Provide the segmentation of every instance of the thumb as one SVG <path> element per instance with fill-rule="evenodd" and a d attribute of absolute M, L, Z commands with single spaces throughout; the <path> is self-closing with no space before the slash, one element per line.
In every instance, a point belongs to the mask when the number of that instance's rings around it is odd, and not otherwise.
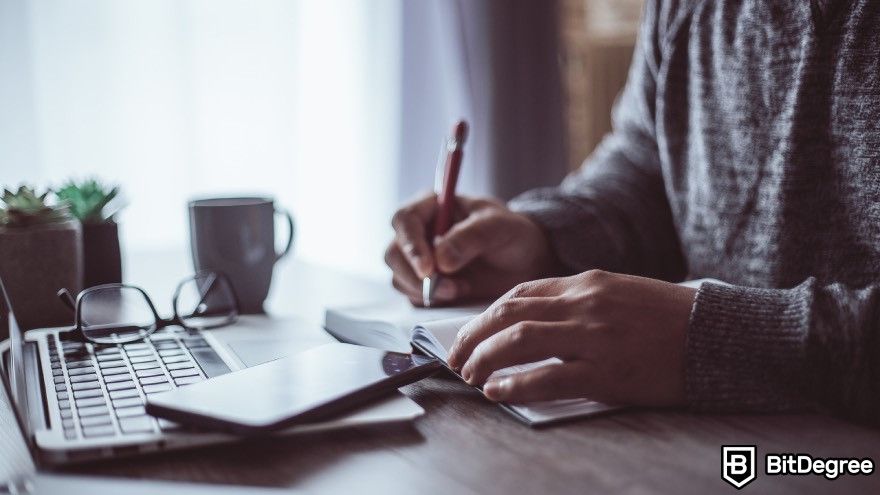
<path fill-rule="evenodd" d="M 493 213 L 475 213 L 456 224 L 444 235 L 435 240 L 434 247 L 435 260 L 440 271 L 444 273 L 454 273 L 481 255 L 501 245 L 507 241 L 509 230 L 504 227 L 505 223 L 501 217 Z"/>

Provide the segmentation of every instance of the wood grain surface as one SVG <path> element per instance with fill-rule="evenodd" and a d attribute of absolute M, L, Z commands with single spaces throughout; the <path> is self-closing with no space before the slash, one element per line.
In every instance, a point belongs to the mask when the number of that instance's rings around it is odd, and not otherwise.
<path fill-rule="evenodd" d="M 284 438 L 270 438 L 230 445 L 95 463 L 66 469 L 71 472 L 140 478 L 287 487 L 314 493 L 544 494 L 549 493 L 737 493 L 721 479 L 721 445 L 757 444 L 759 467 L 758 476 L 742 493 L 880 493 L 880 474 L 842 477 L 833 481 L 814 476 L 764 476 L 763 457 L 766 453 L 801 452 L 817 457 L 858 456 L 880 461 L 880 431 L 816 414 L 754 415 L 708 415 L 666 410 L 630 410 L 537 430 L 526 427 L 464 385 L 442 374 L 402 389 L 426 410 L 425 415 L 409 425 L 360 428 Z M 272 308 L 284 301 L 299 314 L 309 313 L 299 306 L 377 296 L 375 285 L 293 262 L 282 273 L 300 282 L 273 296 Z M 309 283 L 309 277 L 319 277 L 327 284 Z M 374 287 L 368 295 L 356 288 Z"/>

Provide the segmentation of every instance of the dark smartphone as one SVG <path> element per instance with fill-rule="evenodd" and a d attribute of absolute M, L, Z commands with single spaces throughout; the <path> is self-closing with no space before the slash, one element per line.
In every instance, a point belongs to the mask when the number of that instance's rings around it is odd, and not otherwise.
<path fill-rule="evenodd" d="M 294 425 L 324 420 L 387 394 L 402 386 L 421 380 L 441 368 L 440 360 L 430 357 L 392 352 L 348 344 L 333 343 L 206 381 L 147 397 L 146 411 L 152 415 L 186 425 L 250 435 L 271 432 Z"/>

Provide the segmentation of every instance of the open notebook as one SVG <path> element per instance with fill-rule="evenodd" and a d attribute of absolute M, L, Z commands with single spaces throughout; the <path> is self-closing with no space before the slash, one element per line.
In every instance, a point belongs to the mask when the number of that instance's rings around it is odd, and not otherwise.
<path fill-rule="evenodd" d="M 400 352 L 410 352 L 413 347 L 446 362 L 449 350 L 458 332 L 469 320 L 482 311 L 484 307 L 426 309 L 414 308 L 404 301 L 357 308 L 328 309 L 325 314 L 325 328 L 342 341 Z M 500 404 L 503 408 L 525 423 L 536 426 L 609 411 L 618 408 L 586 399 L 575 399 L 521 404 Z M 523 371 L 558 361 L 551 359 L 540 362 L 516 366 L 497 371 L 493 376 L 501 376 Z"/>

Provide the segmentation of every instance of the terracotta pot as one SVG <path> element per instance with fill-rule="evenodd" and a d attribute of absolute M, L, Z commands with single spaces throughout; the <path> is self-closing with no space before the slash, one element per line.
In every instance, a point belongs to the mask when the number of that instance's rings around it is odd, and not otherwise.
<path fill-rule="evenodd" d="M 83 223 L 82 228 L 83 250 L 83 273 L 84 277 L 83 286 L 85 288 L 108 283 L 121 283 L 122 279 L 121 254 L 118 233 L 118 225 L 114 222 L 105 222 L 103 223 Z"/>
<path fill-rule="evenodd" d="M 0 273 L 10 297 L 13 308 L 20 326 L 24 329 L 72 325 L 74 313 L 62 303 L 55 294 L 61 288 L 68 288 L 74 295 L 82 289 L 82 230 L 78 220 L 19 228 L 0 227 Z"/>

